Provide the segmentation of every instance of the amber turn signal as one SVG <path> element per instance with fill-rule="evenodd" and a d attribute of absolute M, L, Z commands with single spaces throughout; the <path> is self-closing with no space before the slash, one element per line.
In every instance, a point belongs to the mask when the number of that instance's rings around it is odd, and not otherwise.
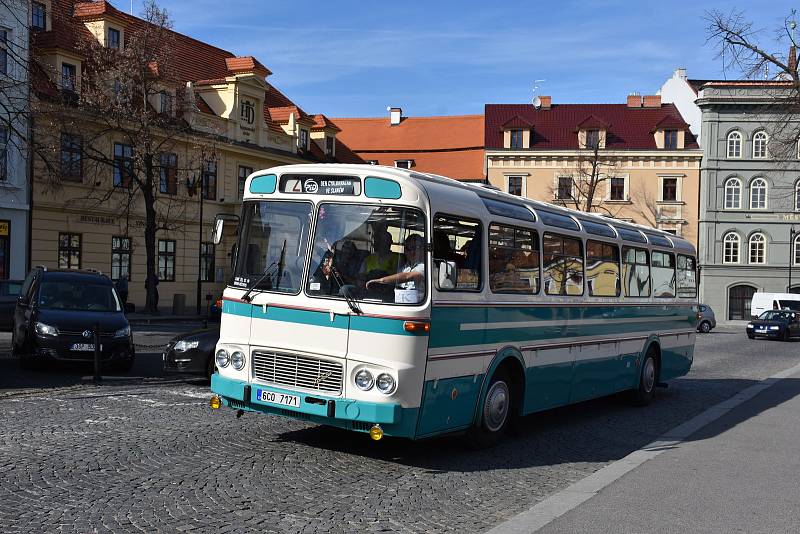
<path fill-rule="evenodd" d="M 370 430 L 369 434 L 371 438 L 375 441 L 378 441 L 382 439 L 383 435 L 383 431 L 379 424 L 374 424 Z"/>
<path fill-rule="evenodd" d="M 412 333 L 428 333 L 430 330 L 430 323 L 421 321 L 405 321 L 403 326 L 405 331 Z"/>
<path fill-rule="evenodd" d="M 219 396 L 215 395 L 213 395 L 210 400 L 210 407 L 213 409 L 219 409 L 221 406 L 221 400 Z"/>

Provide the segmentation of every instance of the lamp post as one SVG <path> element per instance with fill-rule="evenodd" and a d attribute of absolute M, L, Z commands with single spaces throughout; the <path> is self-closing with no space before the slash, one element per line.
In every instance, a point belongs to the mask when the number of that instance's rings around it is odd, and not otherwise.
<path fill-rule="evenodd" d="M 192 181 L 186 185 L 195 192 L 199 192 L 199 232 L 198 255 L 198 271 L 196 285 L 196 314 L 201 315 L 202 272 L 201 270 L 202 262 L 202 255 L 203 215 L 204 193 L 204 179 L 203 175 L 204 171 L 203 167 L 204 161 L 200 167 L 199 179 L 197 175 L 193 176 Z"/>
<path fill-rule="evenodd" d="M 788 292 L 792 294 L 792 274 L 793 266 L 795 259 L 794 240 L 796 232 L 793 224 L 790 227 L 789 252 L 789 258 L 788 281 Z"/>

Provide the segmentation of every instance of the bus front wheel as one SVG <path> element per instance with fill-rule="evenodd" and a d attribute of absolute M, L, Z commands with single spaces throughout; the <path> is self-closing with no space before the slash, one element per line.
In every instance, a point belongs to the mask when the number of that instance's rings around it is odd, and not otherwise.
<path fill-rule="evenodd" d="M 500 441 L 505 433 L 510 423 L 513 413 L 512 409 L 514 400 L 512 383 L 505 369 L 498 369 L 492 378 L 480 409 L 478 420 L 468 432 L 467 436 L 470 444 L 473 448 L 480 449 L 492 447 Z"/>
<path fill-rule="evenodd" d="M 651 347 L 647 352 L 642 363 L 638 387 L 631 391 L 631 399 L 633 404 L 637 406 L 646 406 L 652 401 L 655 395 L 655 390 L 657 382 L 658 370 L 657 353 L 655 348 Z"/>

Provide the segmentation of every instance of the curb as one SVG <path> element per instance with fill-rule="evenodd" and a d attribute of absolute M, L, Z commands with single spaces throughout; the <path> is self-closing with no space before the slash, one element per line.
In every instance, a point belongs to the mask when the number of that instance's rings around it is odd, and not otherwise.
<path fill-rule="evenodd" d="M 774 385 L 783 379 L 800 372 L 800 363 L 744 389 L 730 398 L 715 405 L 687 421 L 663 434 L 653 442 L 621 459 L 610 464 L 542 501 L 525 511 L 488 530 L 485 534 L 519 534 L 535 532 L 593 497 L 605 488 L 640 465 L 666 451 L 678 446 L 693 434 Z"/>

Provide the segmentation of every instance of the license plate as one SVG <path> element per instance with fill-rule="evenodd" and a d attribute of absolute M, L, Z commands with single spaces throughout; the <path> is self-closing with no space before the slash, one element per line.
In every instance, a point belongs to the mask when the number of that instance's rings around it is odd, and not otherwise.
<path fill-rule="evenodd" d="M 758 333 L 766 333 L 767 331 L 767 329 L 756 329 L 755 331 Z"/>
<path fill-rule="evenodd" d="M 70 350 L 77 351 L 95 351 L 95 344 L 78 343 L 71 345 Z M 102 344 L 99 349 L 102 350 Z"/>
<path fill-rule="evenodd" d="M 257 389 L 257 400 L 268 403 L 299 408 L 300 406 L 300 396 L 292 395 L 267 390 Z"/>

